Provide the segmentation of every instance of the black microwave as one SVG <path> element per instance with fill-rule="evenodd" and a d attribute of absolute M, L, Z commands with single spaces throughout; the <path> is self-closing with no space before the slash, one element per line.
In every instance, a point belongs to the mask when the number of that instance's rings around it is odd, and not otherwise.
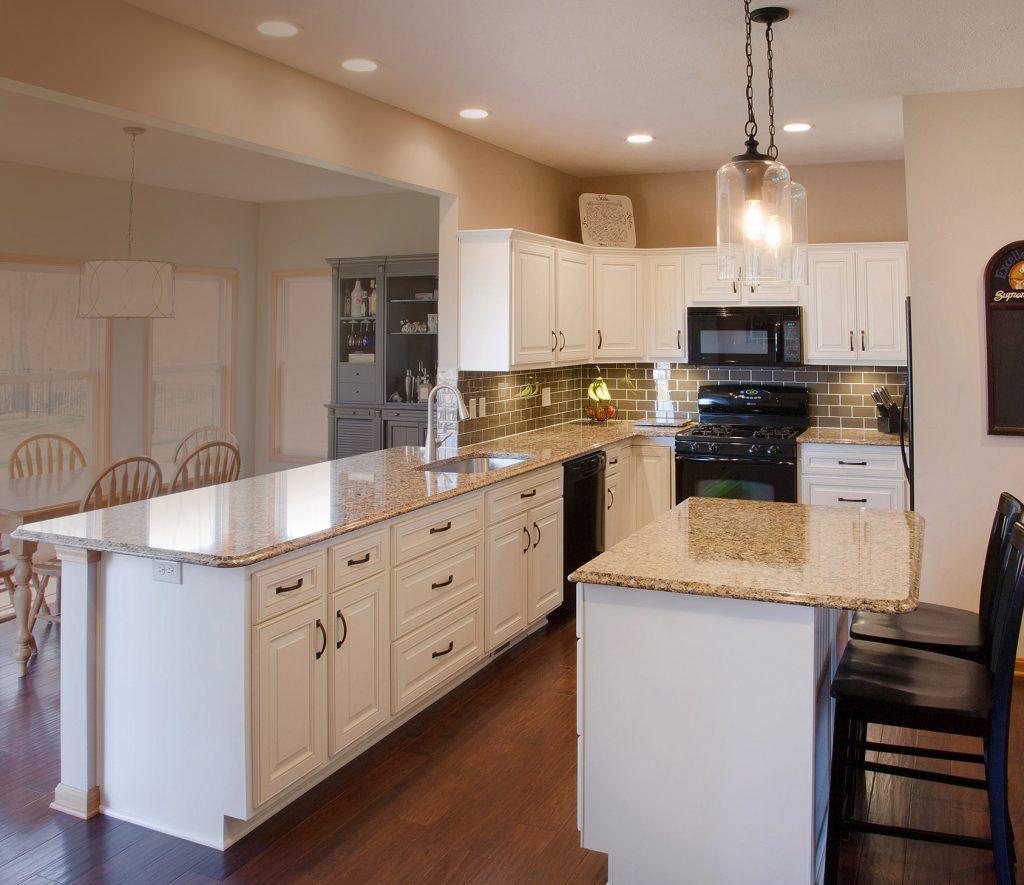
<path fill-rule="evenodd" d="M 801 307 L 730 307 L 690 307 L 687 311 L 688 337 L 688 363 L 694 365 L 760 367 L 790 367 L 803 365 Z"/>

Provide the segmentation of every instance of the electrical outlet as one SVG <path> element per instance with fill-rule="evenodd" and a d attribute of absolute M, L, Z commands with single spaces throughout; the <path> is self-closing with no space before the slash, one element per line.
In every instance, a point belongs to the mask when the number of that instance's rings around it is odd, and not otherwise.
<path fill-rule="evenodd" d="M 551 389 L 546 387 L 541 390 L 542 406 L 551 406 Z"/>
<path fill-rule="evenodd" d="M 469 418 L 472 419 L 477 417 L 477 398 L 470 398 L 468 402 L 468 408 Z"/>
<path fill-rule="evenodd" d="M 154 560 L 152 563 L 152 572 L 153 580 L 161 582 L 181 584 L 182 580 L 182 567 L 180 562 L 170 561 Z"/>
<path fill-rule="evenodd" d="M 477 406 L 478 412 L 477 410 L 478 417 L 486 417 L 486 397 L 479 397 Z"/>

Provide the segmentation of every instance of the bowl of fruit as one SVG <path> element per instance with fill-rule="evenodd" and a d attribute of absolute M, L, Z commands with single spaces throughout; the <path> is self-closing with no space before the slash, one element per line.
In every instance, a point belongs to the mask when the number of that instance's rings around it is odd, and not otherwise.
<path fill-rule="evenodd" d="M 615 416 L 618 411 L 613 403 L 605 381 L 599 374 L 596 379 L 587 387 L 588 401 L 585 409 L 585 413 L 590 421 L 597 423 L 603 422 Z"/>

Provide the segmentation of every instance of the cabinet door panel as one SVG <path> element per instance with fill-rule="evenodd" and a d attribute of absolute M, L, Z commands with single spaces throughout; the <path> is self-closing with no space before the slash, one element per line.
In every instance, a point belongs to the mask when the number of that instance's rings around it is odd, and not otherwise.
<path fill-rule="evenodd" d="M 905 251 L 880 251 L 876 252 L 857 252 L 858 322 L 858 345 L 863 360 L 889 363 L 907 361 L 906 340 L 905 305 L 907 269 Z"/>
<path fill-rule="evenodd" d="M 605 500 L 604 505 L 606 509 L 605 520 L 605 548 L 607 549 L 613 546 L 624 537 L 622 515 L 624 510 L 622 492 L 623 485 L 620 481 L 620 474 L 607 474 L 605 484 Z"/>
<path fill-rule="evenodd" d="M 809 257 L 809 286 L 806 331 L 806 358 L 843 363 L 859 359 L 854 336 L 856 322 L 855 267 L 854 252 L 815 252 Z"/>
<path fill-rule="evenodd" d="M 685 259 L 686 273 L 686 304 L 738 304 L 742 299 L 742 291 L 740 285 L 731 281 L 718 280 L 718 263 L 715 249 L 688 254 Z"/>
<path fill-rule="evenodd" d="M 330 716 L 329 729 L 330 755 L 335 755 L 388 719 L 389 706 L 388 575 L 381 574 L 347 590 L 331 595 L 329 612 L 333 626 L 328 651 L 331 656 L 329 687 Z"/>
<path fill-rule="evenodd" d="M 547 504 L 531 509 L 528 515 L 533 542 L 528 557 L 529 578 L 528 585 L 528 619 L 532 623 L 558 606 L 562 600 L 564 584 L 563 557 L 563 502 L 561 498 Z"/>
<path fill-rule="evenodd" d="M 642 332 L 641 293 L 641 258 L 637 256 L 618 256 L 600 255 L 595 258 L 595 359 L 624 358 L 639 358 L 643 356 L 644 344 Z"/>
<path fill-rule="evenodd" d="M 655 256 L 650 259 L 647 276 L 649 283 L 649 314 L 650 318 L 648 352 L 651 357 L 681 361 L 685 356 L 686 335 L 684 325 L 683 286 L 683 260 L 681 256 Z"/>
<path fill-rule="evenodd" d="M 670 447 L 646 445 L 634 447 L 633 456 L 634 530 L 641 528 L 673 506 L 674 491 L 671 483 L 673 451 Z"/>
<path fill-rule="evenodd" d="M 525 515 L 520 518 L 510 519 L 489 529 L 487 535 L 486 642 L 486 650 L 491 650 L 516 634 L 527 625 L 528 554 L 532 545 L 532 539 L 527 527 Z"/>
<path fill-rule="evenodd" d="M 322 624 L 324 607 L 322 599 L 254 629 L 255 709 L 254 759 L 256 786 L 256 804 L 262 804 L 326 762 L 327 728 L 325 705 L 327 673 L 325 657 L 316 658 L 325 637 L 316 624 Z"/>
<path fill-rule="evenodd" d="M 571 250 L 557 249 L 556 303 L 558 343 L 557 360 L 567 362 L 585 362 L 591 359 L 593 321 L 592 262 L 588 254 Z"/>
<path fill-rule="evenodd" d="M 800 304 L 801 299 L 800 287 L 791 283 L 762 283 L 754 287 L 745 287 L 745 303 L 752 305 Z"/>
<path fill-rule="evenodd" d="M 555 251 L 551 247 L 517 242 L 514 246 L 514 268 L 515 364 L 549 363 L 555 359 L 553 334 L 554 326 L 554 276 Z"/>
<path fill-rule="evenodd" d="M 854 508 L 865 508 L 891 510 L 904 510 L 904 485 L 903 480 L 867 482 L 845 482 L 840 480 L 805 477 L 802 483 L 801 503 Z"/>
<path fill-rule="evenodd" d="M 395 420 L 385 420 L 384 425 L 386 447 L 390 448 L 406 446 L 419 447 L 425 445 L 426 429 L 426 422 L 406 419 L 397 419 Z"/>

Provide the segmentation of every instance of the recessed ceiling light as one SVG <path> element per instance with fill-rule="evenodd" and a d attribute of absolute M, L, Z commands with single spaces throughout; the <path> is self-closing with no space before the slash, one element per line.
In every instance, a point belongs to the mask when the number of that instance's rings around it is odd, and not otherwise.
<path fill-rule="evenodd" d="M 289 37 L 294 36 L 301 30 L 298 26 L 290 22 L 273 20 L 261 22 L 257 26 L 257 30 L 261 33 L 267 36 L 278 37 Z"/>
<path fill-rule="evenodd" d="M 461 118 L 477 120 L 485 118 L 489 116 L 489 112 L 487 110 L 480 108 L 469 108 L 460 110 L 459 114 Z"/>
<path fill-rule="evenodd" d="M 794 123 L 790 123 L 783 126 L 784 131 L 789 132 L 806 132 L 812 128 L 812 124 L 803 122 L 796 122 Z"/>
<path fill-rule="evenodd" d="M 378 63 L 370 59 L 362 58 L 350 58 L 342 61 L 341 65 L 346 70 L 354 72 L 371 72 L 377 70 L 379 66 Z"/>
<path fill-rule="evenodd" d="M 630 143 L 638 144 L 651 143 L 655 138 L 650 134 L 637 133 L 627 136 L 626 140 Z"/>

